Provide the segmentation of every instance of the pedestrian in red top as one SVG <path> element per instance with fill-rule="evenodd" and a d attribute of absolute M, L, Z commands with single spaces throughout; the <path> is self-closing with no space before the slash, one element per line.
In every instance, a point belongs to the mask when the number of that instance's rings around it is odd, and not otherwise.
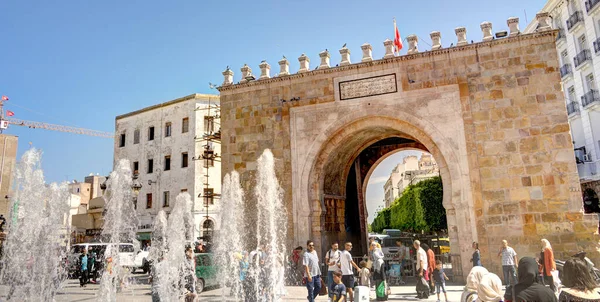
<path fill-rule="evenodd" d="M 427 271 L 427 275 L 426 280 L 430 281 L 429 282 L 430 288 L 431 293 L 435 293 L 435 288 L 433 284 L 433 278 L 431 278 L 433 272 L 436 266 L 435 255 L 432 249 L 426 244 L 422 244 L 421 246 L 423 247 L 427 254 L 427 265 L 428 263 Z"/>
<path fill-rule="evenodd" d="M 540 259 L 541 271 L 544 281 L 544 283 L 549 284 L 551 289 L 555 292 L 558 291 L 554 283 L 552 272 L 556 270 L 556 266 L 552 248 L 548 240 L 546 239 L 542 239 L 542 251 L 540 255 Z"/>

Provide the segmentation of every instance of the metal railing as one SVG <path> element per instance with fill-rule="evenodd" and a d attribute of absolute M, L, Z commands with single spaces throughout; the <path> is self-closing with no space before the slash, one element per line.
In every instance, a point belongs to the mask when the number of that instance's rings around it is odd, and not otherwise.
<path fill-rule="evenodd" d="M 576 11 L 568 18 L 566 22 L 567 26 L 567 29 L 570 31 L 578 24 L 583 22 L 584 18 L 583 17 L 583 13 L 580 11 Z"/>
<path fill-rule="evenodd" d="M 574 102 L 572 101 L 567 104 L 567 109 L 568 115 L 570 115 L 575 114 L 580 112 L 579 105 L 577 102 Z"/>
<path fill-rule="evenodd" d="M 574 64 L 576 68 L 588 61 L 592 59 L 591 52 L 589 49 L 584 49 L 578 53 L 574 58 Z"/>
<path fill-rule="evenodd" d="M 600 102 L 600 95 L 597 90 L 593 89 L 589 90 L 584 96 L 581 97 L 583 107 L 586 107 L 595 102 Z"/>
<path fill-rule="evenodd" d="M 597 39 L 597 40 L 593 42 L 594 50 L 595 50 L 595 54 L 598 54 L 600 51 L 600 38 Z"/>
<path fill-rule="evenodd" d="M 571 65 L 567 63 L 568 64 L 564 64 L 560 69 L 561 78 L 563 78 L 567 76 L 572 74 L 572 69 Z"/>
<path fill-rule="evenodd" d="M 560 27 L 558 32 L 557 39 L 555 40 L 560 41 L 564 39 L 566 42 L 566 34 L 564 29 Z"/>
<path fill-rule="evenodd" d="M 598 175 L 598 165 L 600 161 L 594 161 L 590 162 L 586 162 L 577 165 L 578 174 L 580 179 L 585 180 L 596 180 L 600 178 L 600 175 Z"/>
<path fill-rule="evenodd" d="M 600 2 L 600 0 L 586 0 L 585 2 L 586 12 L 589 14 L 591 10 L 592 10 L 596 7 L 597 7 Z"/>

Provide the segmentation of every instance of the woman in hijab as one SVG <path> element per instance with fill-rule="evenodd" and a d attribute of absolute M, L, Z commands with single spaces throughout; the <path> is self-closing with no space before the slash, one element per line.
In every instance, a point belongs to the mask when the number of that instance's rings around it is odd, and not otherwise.
<path fill-rule="evenodd" d="M 373 269 L 374 272 L 373 276 L 373 280 L 375 284 L 376 292 L 377 294 L 377 289 L 380 287 L 382 282 L 386 280 L 384 265 L 384 254 L 381 248 L 377 246 L 377 242 L 373 242 L 372 245 L 373 251 L 372 249 Z M 378 296 L 378 300 L 387 296 L 387 285 L 385 289 L 385 294 L 381 297 Z"/>
<path fill-rule="evenodd" d="M 511 301 L 521 302 L 536 301 L 553 302 L 557 302 L 557 299 L 553 291 L 541 284 L 537 283 L 538 265 L 535 259 L 531 257 L 524 257 L 519 261 L 518 270 L 518 282 L 515 286 L 514 291 L 514 299 Z"/>
<path fill-rule="evenodd" d="M 498 276 L 492 273 L 488 273 L 482 277 L 477 290 L 477 302 L 497 302 L 502 301 L 503 297 L 502 288 L 502 282 Z"/>
<path fill-rule="evenodd" d="M 541 271 L 543 278 L 545 284 L 549 284 L 551 289 L 555 292 L 557 292 L 557 289 L 554 283 L 552 272 L 556 270 L 556 266 L 553 253 L 552 247 L 547 239 L 542 239 L 542 250 L 540 255 L 540 259 Z"/>
<path fill-rule="evenodd" d="M 472 269 L 467 277 L 467 283 L 465 287 L 461 296 L 461 302 L 471 302 L 476 301 L 479 284 L 484 275 L 489 274 L 488 270 L 483 267 L 478 266 L 472 268 Z"/>
<path fill-rule="evenodd" d="M 563 288 L 559 296 L 559 301 L 569 302 L 572 301 L 579 301 L 583 302 L 592 301 L 600 301 L 600 294 L 594 290 L 597 286 L 590 272 L 587 267 L 585 262 L 579 259 L 571 259 L 565 262 L 562 276 L 563 280 L 563 285 L 567 288 Z"/>

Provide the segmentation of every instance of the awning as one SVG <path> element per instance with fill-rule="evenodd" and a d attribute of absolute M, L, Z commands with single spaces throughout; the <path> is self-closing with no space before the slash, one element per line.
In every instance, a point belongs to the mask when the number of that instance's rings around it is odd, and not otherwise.
<path fill-rule="evenodd" d="M 151 240 L 152 236 L 152 233 L 148 232 L 144 233 L 137 233 L 137 237 L 138 241 L 145 240 Z"/>

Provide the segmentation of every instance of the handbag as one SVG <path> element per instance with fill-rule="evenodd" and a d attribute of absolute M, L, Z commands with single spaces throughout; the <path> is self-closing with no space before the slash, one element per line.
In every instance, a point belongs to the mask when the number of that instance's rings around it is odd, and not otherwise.
<path fill-rule="evenodd" d="M 328 295 L 328 291 L 327 286 L 322 278 L 320 279 L 321 281 L 321 288 L 319 294 L 319 296 L 323 296 Z"/>
<path fill-rule="evenodd" d="M 554 285 L 556 289 L 559 289 L 562 283 L 559 277 L 559 271 L 557 270 L 552 270 L 551 273 L 553 280 Z"/>

